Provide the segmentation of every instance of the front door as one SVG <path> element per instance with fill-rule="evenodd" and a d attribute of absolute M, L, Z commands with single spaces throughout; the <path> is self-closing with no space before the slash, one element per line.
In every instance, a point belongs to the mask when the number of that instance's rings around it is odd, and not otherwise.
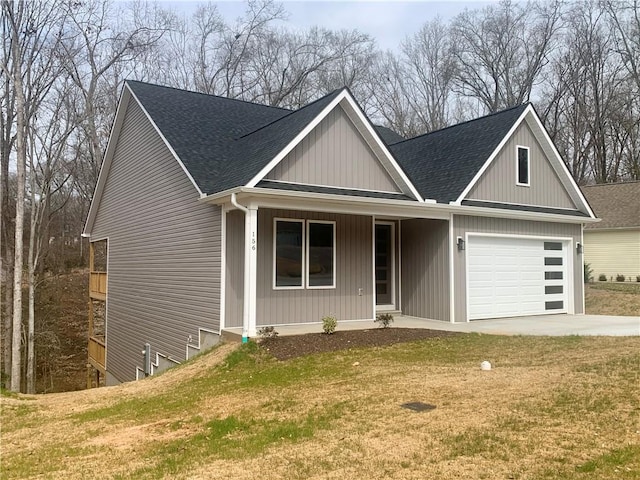
<path fill-rule="evenodd" d="M 375 224 L 375 273 L 376 295 L 376 306 L 385 307 L 391 309 L 395 308 L 394 281 L 394 256 L 395 252 L 394 237 L 394 224 L 390 222 L 381 222 Z"/>

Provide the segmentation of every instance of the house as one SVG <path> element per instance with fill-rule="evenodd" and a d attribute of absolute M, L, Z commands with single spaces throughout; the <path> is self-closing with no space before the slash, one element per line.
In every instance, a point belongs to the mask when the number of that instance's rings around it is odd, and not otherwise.
<path fill-rule="evenodd" d="M 584 233 L 584 256 L 592 271 L 592 276 L 597 281 L 602 274 L 606 276 L 607 281 L 616 280 L 617 275 L 624 275 L 627 281 L 636 281 L 640 276 L 640 182 L 629 182 L 627 183 L 603 184 L 582 187 L 583 192 L 596 215 L 603 220 L 598 223 L 586 225 Z"/>
<path fill-rule="evenodd" d="M 92 298 L 106 300 L 106 337 L 90 340 L 90 361 L 106 375 L 107 384 L 132 380 L 177 363 L 216 341 L 224 329 L 242 328 L 243 338 L 254 337 L 261 326 L 316 322 L 329 313 L 341 320 L 374 320 L 376 312 L 388 311 L 449 322 L 553 313 L 583 313 L 582 257 L 579 251 L 583 225 L 597 220 L 562 161 L 533 107 L 526 104 L 408 140 L 371 123 L 347 89 L 338 90 L 295 111 L 131 81 L 123 90 L 85 230 L 92 244 L 107 242 L 107 272 L 92 272 Z"/>

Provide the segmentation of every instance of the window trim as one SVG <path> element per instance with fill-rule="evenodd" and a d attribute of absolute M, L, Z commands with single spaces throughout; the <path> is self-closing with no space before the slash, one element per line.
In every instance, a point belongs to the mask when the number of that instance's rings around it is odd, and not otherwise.
<path fill-rule="evenodd" d="M 515 162 L 516 166 L 515 170 L 516 184 L 517 186 L 521 186 L 530 187 L 531 183 L 531 162 L 530 147 L 525 146 L 521 145 L 516 145 L 516 155 Z M 520 179 L 519 153 L 520 149 L 527 150 L 527 183 L 522 183 L 519 181 Z"/>
<path fill-rule="evenodd" d="M 306 239 L 305 280 L 305 285 L 307 289 L 317 290 L 322 289 L 336 289 L 336 259 L 337 255 L 336 240 L 336 221 L 318 220 L 307 220 L 306 224 L 305 241 Z M 333 262 L 332 269 L 332 284 L 330 285 L 311 286 L 309 276 L 309 265 L 308 265 L 310 257 L 309 253 L 310 245 L 310 234 L 309 230 L 311 224 L 331 224 L 333 227 L 333 239 L 332 237 L 333 244 L 333 253 L 332 258 Z"/>
<path fill-rule="evenodd" d="M 273 233 L 272 237 L 273 241 L 272 252 L 272 286 L 273 290 L 303 290 L 306 286 L 305 282 L 306 274 L 306 235 L 305 220 L 297 218 L 273 217 Z M 302 224 L 301 272 L 301 284 L 298 286 L 277 286 L 277 268 L 276 264 L 277 254 L 277 223 L 280 222 L 298 223 Z"/>

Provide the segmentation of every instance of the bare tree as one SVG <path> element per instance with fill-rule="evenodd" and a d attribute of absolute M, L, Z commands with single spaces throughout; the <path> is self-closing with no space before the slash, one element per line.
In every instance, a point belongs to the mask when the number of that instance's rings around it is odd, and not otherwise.
<path fill-rule="evenodd" d="M 453 47 L 447 26 L 438 18 L 427 23 L 413 36 L 408 38 L 402 45 L 402 51 L 407 74 L 404 84 L 404 94 L 409 101 L 418 119 L 422 124 L 425 131 L 431 131 L 440 129 L 450 124 L 449 110 L 452 102 L 454 78 L 457 70 L 457 63 L 453 53 Z"/>
<path fill-rule="evenodd" d="M 458 65 L 456 78 L 458 91 L 461 95 L 477 98 L 490 113 L 529 101 L 532 91 L 539 81 L 540 71 L 547 65 L 549 52 L 553 45 L 560 18 L 560 4 L 543 2 L 513 3 L 509 0 L 503 0 L 499 5 L 486 7 L 482 10 L 472 10 L 461 13 L 454 20 L 452 26 L 452 40 Z"/>

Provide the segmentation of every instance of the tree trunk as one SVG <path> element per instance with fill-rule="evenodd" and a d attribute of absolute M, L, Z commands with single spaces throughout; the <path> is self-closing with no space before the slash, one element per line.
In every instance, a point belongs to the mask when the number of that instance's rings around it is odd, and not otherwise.
<path fill-rule="evenodd" d="M 19 34 L 16 30 L 16 26 L 13 22 L 12 41 L 13 67 L 13 81 L 16 97 L 16 118 L 17 122 L 16 139 L 16 146 L 17 164 L 16 175 L 17 187 L 15 224 L 13 301 L 12 344 L 12 363 L 10 389 L 15 392 L 19 392 L 21 383 L 21 340 L 22 306 L 23 253 L 24 204 L 25 196 L 26 153 L 25 136 L 25 100 L 23 88 L 21 66 L 21 54 L 19 46 Z"/>

